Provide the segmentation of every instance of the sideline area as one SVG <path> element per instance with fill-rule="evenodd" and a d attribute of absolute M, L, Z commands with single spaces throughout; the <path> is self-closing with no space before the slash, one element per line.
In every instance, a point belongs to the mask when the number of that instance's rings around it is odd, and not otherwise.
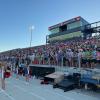
<path fill-rule="evenodd" d="M 81 100 L 99 100 L 100 96 L 99 93 L 91 92 L 93 91 L 78 90 L 79 89 L 66 92 L 62 92 L 64 91 L 60 89 L 54 89 L 53 90 L 52 85 L 42 85 L 40 84 L 40 80 L 38 79 L 32 78 L 34 79 L 30 79 L 29 84 L 27 81 L 26 83 L 24 77 L 22 77 L 20 76 L 18 80 L 17 78 L 16 80 L 15 75 L 12 75 L 14 76 L 8 79 L 6 79 L 6 89 L 5 91 L 0 89 L 0 99 L 3 100 L 80 100 L 81 97 Z M 0 85 L 1 87 L 1 83 Z"/>

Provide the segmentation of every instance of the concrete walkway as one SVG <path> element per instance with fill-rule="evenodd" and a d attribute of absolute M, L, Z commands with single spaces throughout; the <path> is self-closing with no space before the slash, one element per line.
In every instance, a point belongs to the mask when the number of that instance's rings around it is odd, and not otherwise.
<path fill-rule="evenodd" d="M 14 78 L 16 77 L 12 77 L 8 79 L 6 79 L 6 89 L 4 92 L 1 88 L 0 91 L 0 100 L 100 100 L 100 95 L 98 93 L 90 92 L 82 90 L 75 90 L 66 92 L 62 92 L 64 91 L 60 89 L 54 89 L 53 90 L 52 85 L 42 85 L 40 84 L 40 80 L 38 79 L 31 79 L 29 83 L 25 82 L 25 79 L 22 77 L 21 77 L 18 79 Z"/>

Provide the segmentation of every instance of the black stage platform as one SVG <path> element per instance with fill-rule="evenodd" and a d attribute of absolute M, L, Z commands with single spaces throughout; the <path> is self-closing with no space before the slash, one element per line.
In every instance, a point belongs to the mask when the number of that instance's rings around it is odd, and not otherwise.
<path fill-rule="evenodd" d="M 64 90 L 64 92 L 71 90 L 75 88 L 78 88 L 79 86 L 79 81 L 81 77 L 81 74 L 77 73 L 73 73 L 73 75 L 69 75 L 62 80 L 62 81 L 57 84 L 55 84 L 54 83 L 53 88 L 60 88 Z"/>
<path fill-rule="evenodd" d="M 30 65 L 30 68 L 32 72 L 31 73 L 33 77 L 35 75 L 37 77 L 43 77 L 47 75 L 55 72 L 55 68 L 48 65 Z"/>
<path fill-rule="evenodd" d="M 71 90 L 75 88 L 75 83 L 70 81 L 66 79 L 63 80 L 59 83 L 55 85 L 53 85 L 53 88 L 60 88 L 64 90 L 64 92 Z"/>

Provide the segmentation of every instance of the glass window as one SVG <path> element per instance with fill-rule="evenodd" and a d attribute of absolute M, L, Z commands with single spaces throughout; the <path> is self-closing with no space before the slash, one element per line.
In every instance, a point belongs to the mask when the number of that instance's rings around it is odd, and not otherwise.
<path fill-rule="evenodd" d="M 60 32 L 59 31 L 59 28 L 55 28 L 51 30 L 50 31 L 51 34 L 56 33 Z"/>
<path fill-rule="evenodd" d="M 63 35 L 53 37 L 48 39 L 49 41 L 53 41 L 58 40 L 56 41 L 60 40 L 64 40 L 69 39 L 75 37 L 79 37 L 83 35 L 84 34 L 80 31 L 76 31 L 78 32 L 75 32 Z"/>
<path fill-rule="evenodd" d="M 71 23 L 67 25 L 67 30 L 73 29 L 81 26 L 81 25 L 80 21 L 76 21 L 78 22 Z"/>

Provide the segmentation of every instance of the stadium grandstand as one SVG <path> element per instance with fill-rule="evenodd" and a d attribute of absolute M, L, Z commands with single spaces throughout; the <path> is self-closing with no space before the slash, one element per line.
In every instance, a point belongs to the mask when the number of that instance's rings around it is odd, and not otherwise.
<path fill-rule="evenodd" d="M 87 21 L 80 16 L 79 16 L 77 17 L 76 17 L 66 21 L 60 23 L 49 27 L 48 29 L 50 34 L 47 36 L 46 37 L 46 43 L 47 44 L 38 46 L 26 48 L 20 48 L 3 52 L 0 53 L 0 60 L 16 57 L 14 58 L 19 57 L 19 59 L 20 59 L 34 55 L 34 61 L 32 61 L 33 63 L 42 64 L 48 64 L 62 66 L 79 66 L 78 63 L 78 59 L 77 61 L 79 51 L 82 51 L 83 53 L 88 51 L 87 49 L 91 49 L 90 51 L 100 50 L 100 21 L 92 23 L 87 22 Z M 74 57 L 70 57 L 70 59 L 67 58 L 67 56 L 71 56 L 71 55 L 67 55 L 67 51 L 70 52 L 67 50 L 71 50 L 72 55 Z M 84 66 L 83 61 L 84 63 L 84 59 L 81 56 L 81 66 Z M 87 65 L 85 61 L 85 65 L 88 67 L 89 66 L 93 67 L 94 65 L 90 64 L 90 61 Z M 76 61 L 74 61 L 75 59 L 74 55 L 75 57 L 76 55 Z M 91 54 L 90 54 L 91 56 L 93 55 Z M 85 55 L 86 57 L 88 56 L 86 55 Z M 68 60 L 72 59 L 71 60 L 71 61 Z M 53 43 L 55 44 L 52 44 Z"/>
<path fill-rule="evenodd" d="M 0 53 L 0 67 L 1 73 L 0 73 L 3 77 L 1 79 L 2 83 L 2 89 L 8 88 L 7 89 L 6 91 L 0 91 L 1 95 L 3 93 L 11 100 L 16 100 L 11 97 L 19 98 L 17 99 L 22 100 L 27 100 L 28 95 L 28 99 L 33 100 L 33 97 L 37 100 L 52 100 L 50 99 L 55 100 L 80 100 L 80 98 L 83 97 L 81 100 L 99 100 L 100 96 L 100 21 L 98 22 L 90 23 L 86 21 L 86 20 L 79 16 L 66 21 L 55 25 L 48 28 L 48 29 L 50 33 L 46 38 L 46 44 L 42 45 L 25 48 L 20 48 L 7 51 L 3 52 Z M 59 88 L 64 90 L 64 92 L 68 91 L 72 91 L 71 92 L 63 93 L 58 89 L 53 90 L 55 89 L 53 88 Z M 7 88 L 5 85 L 5 79 L 8 78 L 6 81 L 7 81 Z M 51 84 L 47 86 L 41 84 Z M 23 81 L 25 76 L 25 82 Z M 2 99 L 5 100 L 9 100 L 7 99 Z M 13 76 L 10 78 L 8 77 Z M 29 96 L 31 95 L 34 97 Z M 4 66 L 6 67 L 1 67 Z"/>

